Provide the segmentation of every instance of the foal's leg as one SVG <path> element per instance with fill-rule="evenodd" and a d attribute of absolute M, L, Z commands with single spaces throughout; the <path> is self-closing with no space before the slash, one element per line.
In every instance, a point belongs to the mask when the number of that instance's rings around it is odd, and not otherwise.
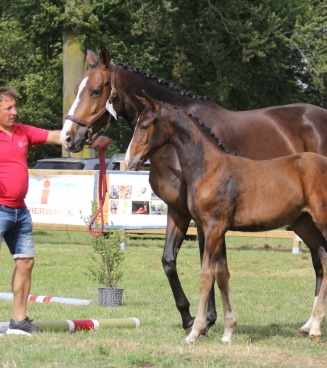
<path fill-rule="evenodd" d="M 210 328 L 215 322 L 217 318 L 217 314 L 215 300 L 214 282 L 213 284 L 210 291 L 208 303 L 207 320 L 206 327 L 202 334 L 206 336 L 207 335 Z M 204 250 L 205 240 L 201 227 L 197 227 L 200 253 L 201 265 L 202 263 Z M 225 244 L 225 238 L 224 240 L 224 246 Z"/>
<path fill-rule="evenodd" d="M 177 273 L 176 264 L 176 259 L 189 225 L 191 218 L 177 211 L 169 206 L 168 209 L 167 223 L 165 245 L 162 258 L 162 265 L 171 287 L 177 308 L 181 315 L 183 328 L 187 331 L 192 327 L 194 320 L 190 313 L 190 304 L 183 290 Z"/>
<path fill-rule="evenodd" d="M 200 298 L 197 315 L 191 332 L 185 340 L 186 344 L 193 344 L 203 332 L 206 327 L 206 320 L 208 305 L 210 291 L 215 279 L 217 280 L 223 299 L 225 328 L 222 340 L 224 342 L 231 342 L 231 336 L 236 324 L 236 319 L 229 291 L 229 275 L 226 258 L 226 250 L 224 246 L 224 233 L 219 235 L 217 228 L 211 228 L 209 231 L 205 232 L 205 246 L 200 274 Z"/>
<path fill-rule="evenodd" d="M 226 246 L 224 241 L 223 246 L 218 258 L 216 278 L 216 281 L 220 290 L 222 300 L 224 315 L 224 332 L 221 341 L 224 343 L 231 343 L 232 335 L 236 325 L 236 315 L 234 309 L 230 292 L 229 284 L 230 274 L 228 269 L 227 258 Z"/>

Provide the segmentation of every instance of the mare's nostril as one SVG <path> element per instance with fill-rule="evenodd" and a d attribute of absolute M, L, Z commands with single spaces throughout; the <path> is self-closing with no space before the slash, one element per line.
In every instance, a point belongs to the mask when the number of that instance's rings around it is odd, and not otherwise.
<path fill-rule="evenodd" d="M 66 141 L 69 142 L 71 141 L 71 137 L 69 136 L 67 136 Z"/>

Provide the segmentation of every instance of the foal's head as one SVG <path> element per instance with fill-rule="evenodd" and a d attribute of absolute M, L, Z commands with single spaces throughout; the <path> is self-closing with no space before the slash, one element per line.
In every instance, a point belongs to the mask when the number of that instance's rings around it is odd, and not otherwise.
<path fill-rule="evenodd" d="M 163 106 L 160 103 L 153 99 L 143 91 L 145 98 L 136 96 L 145 107 L 143 111 L 140 115 L 125 157 L 125 161 L 128 168 L 138 170 L 141 166 L 154 152 L 156 150 L 165 144 L 169 141 L 168 125 L 165 123 L 169 118 L 164 116 L 161 114 Z"/>

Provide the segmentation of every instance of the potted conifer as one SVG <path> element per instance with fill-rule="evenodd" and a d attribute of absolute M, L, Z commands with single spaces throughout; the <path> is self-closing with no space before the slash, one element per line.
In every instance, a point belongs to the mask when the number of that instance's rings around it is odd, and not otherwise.
<path fill-rule="evenodd" d="M 108 230 L 98 237 L 92 237 L 91 242 L 92 247 L 95 253 L 91 258 L 92 264 L 87 267 L 86 274 L 99 284 L 98 291 L 99 305 L 111 307 L 116 306 L 121 306 L 122 300 L 123 289 L 118 287 L 118 284 L 122 277 L 123 273 L 120 266 L 125 257 L 124 249 L 126 242 L 126 234 L 123 230 L 112 227 Z"/>

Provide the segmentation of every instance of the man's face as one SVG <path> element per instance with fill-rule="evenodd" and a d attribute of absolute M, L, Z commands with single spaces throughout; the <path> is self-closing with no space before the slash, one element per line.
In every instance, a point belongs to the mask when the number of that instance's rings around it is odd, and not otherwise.
<path fill-rule="evenodd" d="M 12 127 L 15 121 L 17 114 L 16 106 L 16 102 L 15 99 L 9 98 L 3 101 L 0 101 L 0 129 L 4 129 L 5 130 Z"/>

